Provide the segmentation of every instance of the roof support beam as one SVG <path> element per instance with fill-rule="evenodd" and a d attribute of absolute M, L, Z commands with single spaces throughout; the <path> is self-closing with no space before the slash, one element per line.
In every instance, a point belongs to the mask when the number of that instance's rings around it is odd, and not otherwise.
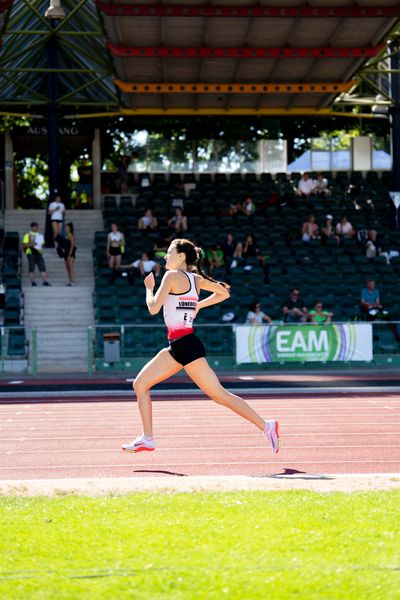
<path fill-rule="evenodd" d="M 23 0 L 28 10 L 33 12 L 35 15 L 44 26 L 46 30 L 50 32 L 52 31 L 52 27 L 50 21 L 43 16 L 38 9 L 34 6 L 33 2 L 31 2 L 28 0 Z"/>
<path fill-rule="evenodd" d="M 70 20 L 74 17 L 75 13 L 79 11 L 82 6 L 88 1 L 86 0 L 79 0 L 81 1 L 77 3 L 73 9 L 69 11 L 65 18 L 61 20 L 61 21 L 56 27 L 54 30 L 54 34 L 57 34 L 61 29 L 65 27 Z"/>
<path fill-rule="evenodd" d="M 101 31 L 83 31 L 67 30 L 65 31 L 58 31 L 57 34 L 59 36 L 68 36 L 75 37 L 77 36 L 82 37 L 93 36 L 100 37 L 105 34 Z M 21 35 L 25 36 L 34 35 L 50 35 L 51 32 L 48 30 L 38 30 L 30 29 L 32 30 L 14 29 L 7 29 L 7 35 Z"/>
<path fill-rule="evenodd" d="M 252 115 L 265 116 L 335 116 L 349 118 L 377 118 L 372 114 L 365 114 L 334 111 L 327 109 L 315 109 L 307 107 L 303 108 L 293 108 L 288 110 L 276 108 L 264 108 L 256 109 L 252 107 L 244 108 L 235 108 L 227 109 L 215 107 L 216 108 L 202 108 L 198 109 L 188 108 L 172 108 L 162 109 L 152 108 L 122 109 L 116 112 L 111 112 L 89 113 L 66 115 L 64 119 L 91 118 L 129 116 L 227 116 L 248 116 Z"/>
<path fill-rule="evenodd" d="M 6 63 L 10 62 L 15 63 L 16 59 L 22 56 L 29 58 L 32 62 L 32 51 L 39 48 L 41 50 L 43 43 L 43 39 L 37 39 L 23 48 L 16 52 L 15 50 L 12 55 L 13 48 L 9 48 L 7 53 L 2 52 L 0 59 L 0 65 L 8 64 Z"/>
<path fill-rule="evenodd" d="M 96 69 L 96 70 L 88 68 L 45 68 L 47 67 L 39 68 L 28 68 L 23 67 L 19 68 L 0 68 L 0 73 L 57 73 L 64 74 L 73 73 L 88 74 L 99 73 L 103 73 L 103 75 L 111 75 L 111 71 Z"/>
<path fill-rule="evenodd" d="M 356 5 L 345 7 L 312 7 L 308 6 L 298 7 L 266 7 L 257 5 L 251 6 L 242 6 L 188 5 L 144 4 L 127 4 L 111 5 L 100 0 L 96 0 L 96 5 L 108 16 L 135 16 L 158 17 L 162 16 L 181 17 L 231 17 L 296 18 L 352 18 L 393 18 L 400 17 L 400 5 L 388 7 L 361 7 Z"/>
<path fill-rule="evenodd" d="M 133 47 L 119 46 L 108 42 L 107 47 L 115 57 L 126 57 L 145 58 L 150 57 L 173 58 L 283 58 L 352 58 L 356 57 L 367 58 L 374 57 L 385 48 L 385 44 L 374 47 L 339 47 L 335 48 L 331 47 L 305 48 L 279 47 L 264 48 L 254 47 L 167 47 L 163 46 L 157 47 Z"/>
<path fill-rule="evenodd" d="M 4 71 L 0 75 L 0 79 L 3 78 L 7 80 L 10 83 L 16 86 L 16 87 L 25 91 L 30 95 L 32 95 L 42 101 L 47 101 L 47 99 L 44 95 L 37 92 L 19 80 L 8 76 Z M 28 104 L 28 101 L 24 100 L 21 104 Z"/>
<path fill-rule="evenodd" d="M 101 76 L 94 77 L 90 80 L 81 86 L 74 89 L 70 92 L 61 97 L 58 98 L 57 101 L 59 104 L 63 104 L 67 100 L 75 95 L 96 84 L 101 82 L 104 78 L 104 75 L 99 75 Z M 107 92 L 111 95 L 112 91 L 105 88 Z"/>
<path fill-rule="evenodd" d="M 115 79 L 114 84 L 125 93 L 188 93 L 192 94 L 205 93 L 233 93 L 238 94 L 281 93 L 341 93 L 347 91 L 357 83 L 353 80 L 345 83 L 321 83 L 265 84 L 259 83 L 253 84 L 231 83 L 213 84 L 215 83 L 185 83 L 181 84 L 173 83 L 133 83 L 125 82 Z"/>

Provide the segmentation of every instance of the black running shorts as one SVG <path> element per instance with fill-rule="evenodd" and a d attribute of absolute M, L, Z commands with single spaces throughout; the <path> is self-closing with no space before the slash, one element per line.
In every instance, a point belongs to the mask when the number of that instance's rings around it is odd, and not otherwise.
<path fill-rule="evenodd" d="M 184 366 L 206 355 L 205 347 L 199 338 L 193 333 L 192 333 L 171 341 L 168 349 L 172 357 L 180 364 Z"/>
<path fill-rule="evenodd" d="M 36 253 L 38 254 L 27 254 L 29 274 L 34 272 L 35 266 L 37 266 L 40 272 L 45 272 L 46 268 L 43 257 L 40 253 Z"/>

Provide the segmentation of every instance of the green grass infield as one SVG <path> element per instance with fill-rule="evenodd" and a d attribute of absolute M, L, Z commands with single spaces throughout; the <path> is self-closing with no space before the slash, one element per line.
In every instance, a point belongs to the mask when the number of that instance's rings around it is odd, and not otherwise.
<path fill-rule="evenodd" d="M 94 497 L 70 496 L 50 498 L 0 497 L 0 598 L 5 600 L 22 599 L 114 600 L 135 599 L 262 599 L 297 599 L 390 600 L 400 598 L 400 491 L 325 494 L 303 491 L 282 492 L 186 493 L 139 493 L 130 495 Z"/>

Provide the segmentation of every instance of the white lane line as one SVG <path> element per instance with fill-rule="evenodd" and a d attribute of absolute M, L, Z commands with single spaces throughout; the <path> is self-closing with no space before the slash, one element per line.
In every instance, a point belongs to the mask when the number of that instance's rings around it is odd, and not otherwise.
<path fill-rule="evenodd" d="M 58 425 L 60 422 L 65 423 L 70 423 L 83 421 L 87 420 L 79 417 L 72 418 L 38 419 L 7 419 L 6 422 L 18 425 L 36 423 L 46 423 L 50 424 L 54 422 Z M 188 421 L 197 420 L 214 422 L 216 417 L 222 416 L 223 412 L 218 414 L 210 414 L 202 416 L 195 414 L 188 415 L 182 414 L 179 418 L 180 421 Z M 387 412 L 373 412 L 371 413 L 362 413 L 357 416 L 365 417 L 383 417 L 387 416 Z M 105 428 L 110 421 L 126 423 L 126 417 L 107 417 L 104 423 Z M 299 414 L 291 414 L 283 413 L 280 408 L 280 420 L 298 418 Z M 308 414 L 304 420 L 305 425 L 307 425 L 306 418 L 320 417 L 325 415 L 326 411 L 322 410 L 321 413 Z M 164 422 L 176 422 L 176 416 L 163 416 L 159 418 Z M 233 415 L 228 415 L 223 419 L 227 425 L 236 421 L 237 417 L 233 418 Z M 344 417 L 348 418 L 349 414 L 344 412 L 333 412 L 333 418 Z M 95 419 L 97 423 L 102 423 L 94 414 L 87 417 Z M 400 417 L 400 413 L 392 413 L 390 417 Z M 382 407 L 388 409 L 393 410 L 393 407 Z M 351 414 L 355 411 L 350 411 Z M 134 414 L 131 418 L 134 419 Z"/>
<path fill-rule="evenodd" d="M 270 408 L 284 408 L 300 410 L 306 410 L 325 409 L 338 407 L 350 410 L 353 408 L 359 408 L 372 409 L 366 404 L 374 404 L 378 409 L 383 407 L 381 403 L 387 403 L 400 405 L 400 400 L 394 400 L 390 398 L 381 398 L 379 402 L 366 400 L 359 403 L 353 403 L 348 400 L 341 402 L 336 401 L 328 402 L 324 399 L 320 399 L 315 402 L 301 402 L 291 399 L 272 403 L 262 399 L 258 399 L 243 397 L 250 404 L 259 404 L 263 402 L 265 407 Z M 30 407 L 32 411 L 16 412 L 9 406 L 0 405 L 0 414 L 13 416 L 50 415 L 86 414 L 94 412 L 105 415 L 114 414 L 128 414 L 137 408 L 137 402 L 128 405 L 116 406 L 109 410 L 98 410 L 98 403 L 74 406 L 58 405 L 50 411 L 41 411 L 33 410 L 37 405 Z M 160 413 L 178 413 L 184 410 L 195 410 L 201 412 L 205 412 L 211 406 L 216 406 L 213 401 L 204 399 L 198 402 L 194 401 L 177 401 L 173 404 L 161 405 L 155 401 L 153 403 L 153 411 Z"/>
<path fill-rule="evenodd" d="M 371 406 L 359 406 L 355 407 L 341 406 L 301 407 L 279 406 L 265 406 L 255 405 L 250 402 L 247 403 L 259 412 L 279 412 L 286 415 L 300 416 L 303 415 L 306 417 L 332 412 L 348 416 L 353 413 L 372 414 L 379 414 L 379 411 L 387 410 L 388 406 L 392 410 L 396 410 L 400 412 L 400 406 L 383 405 L 375 407 L 373 410 Z M 131 411 L 116 411 L 112 413 L 99 413 L 95 411 L 63 413 L 53 413 L 45 417 L 35 413 L 19 415 L 0 414 L 0 420 L 6 422 L 12 420 L 17 423 L 21 423 L 40 420 L 45 422 L 63 420 L 71 420 L 90 419 L 107 420 L 124 419 L 129 418 L 138 414 L 138 408 L 135 406 Z M 153 414 L 160 418 L 166 418 L 175 419 L 181 417 L 187 417 L 193 414 L 197 417 L 201 418 L 205 418 L 211 415 L 222 415 L 226 414 L 226 410 L 221 410 L 215 403 L 205 409 L 192 411 L 183 406 L 181 410 L 165 411 L 159 411 L 153 410 Z"/>
<path fill-rule="evenodd" d="M 144 462 L 140 463 L 108 464 L 72 465 L 49 465 L 4 467 L 0 465 L 0 470 L 4 471 L 25 470 L 29 471 L 36 470 L 52 471 L 60 469 L 96 469 L 103 468 L 108 469 L 117 468 L 130 469 L 134 467 L 146 468 L 151 467 L 161 467 L 162 469 L 181 466 L 190 466 L 197 467 L 202 466 L 206 467 L 215 466 L 222 467 L 226 466 L 257 465 L 283 465 L 288 466 L 288 460 L 282 461 L 257 461 L 207 462 L 183 462 L 172 463 L 168 462 L 158 463 L 148 463 Z M 326 464 L 395 464 L 400 466 L 400 460 L 395 461 L 377 460 L 334 460 L 318 460 L 296 461 L 290 461 L 290 466 L 297 465 Z M 400 477 L 400 470 L 397 476 Z"/>
<path fill-rule="evenodd" d="M 396 402 L 400 401 L 400 396 L 385 395 L 357 398 L 351 396 L 341 397 L 336 395 L 327 397 L 323 396 L 305 397 L 290 396 L 286 397 L 272 398 L 254 394 L 250 395 L 241 395 L 250 401 L 272 403 L 292 402 L 297 405 L 313 405 L 323 402 L 324 404 L 345 404 L 351 402 L 352 404 L 373 403 L 390 399 Z M 48 402 L 44 404 L 36 403 L 32 403 L 23 407 L 25 411 L 39 412 L 39 410 L 45 413 L 54 410 L 60 411 L 64 410 L 89 409 L 96 407 L 101 411 L 114 410 L 118 408 L 128 408 L 137 403 L 135 397 L 127 401 L 103 402 L 94 400 L 89 402 L 75 401 L 77 402 Z M 175 406 L 178 407 L 183 404 L 201 406 L 212 402 L 210 398 L 205 395 L 196 398 L 188 396 L 174 397 L 174 399 L 162 400 L 152 393 L 152 399 L 154 395 L 155 408 L 162 409 Z M 4 410 L 8 409 L 12 411 L 21 410 L 21 405 L 13 403 L 0 404 L 0 409 Z"/>
<path fill-rule="evenodd" d="M 333 386 L 329 387 L 307 387 L 303 388 L 283 387 L 276 388 L 266 387 L 239 387 L 232 385 L 226 386 L 226 388 L 234 393 L 243 394 L 263 394 L 268 396 L 321 394 L 334 394 L 341 395 L 345 394 L 392 393 L 396 394 L 400 393 L 400 386 L 355 386 L 337 387 Z M 37 399 L 48 398 L 61 398 L 82 397 L 86 398 L 107 397 L 119 397 L 130 398 L 132 394 L 129 389 L 124 390 L 108 390 L 54 391 L 46 391 L 30 392 L 18 391 L 18 393 L 6 392 L 0 392 L 0 399 L 26 398 Z M 184 395 L 191 396 L 203 394 L 200 390 L 187 388 L 186 389 L 176 388 L 172 388 L 167 390 L 158 390 L 153 393 L 159 397 L 178 396 Z"/>
<path fill-rule="evenodd" d="M 25 442 L 54 441 L 61 442 L 65 440 L 82 440 L 86 441 L 93 440 L 114 440 L 120 437 L 120 434 L 116 435 L 94 436 L 70 436 L 48 437 L 30 437 L 8 438 L 0 438 L 0 443 L 7 442 Z M 289 433 L 285 431 L 284 437 L 338 437 L 359 436 L 370 437 L 371 432 L 341 432 L 295 433 Z M 179 434 L 179 438 L 187 438 L 191 439 L 204 438 L 238 438 L 242 437 L 246 438 L 255 437 L 259 437 L 260 433 L 210 434 L 192 434 L 191 435 Z M 374 437 L 379 436 L 395 436 L 400 437 L 400 431 L 390 432 L 377 432 L 373 432 Z M 177 435 L 156 435 L 157 440 L 164 439 L 175 439 Z"/>
<path fill-rule="evenodd" d="M 391 420 L 381 422 L 373 420 L 360 422 L 334 421 L 315 421 L 311 423 L 301 424 L 303 425 L 284 422 L 280 427 L 293 428 L 297 427 L 304 431 L 305 425 L 308 429 L 313 427 L 328 426 L 341 426 L 344 428 L 350 426 L 387 426 L 400 425 L 400 421 L 395 421 Z M 215 424 L 212 420 L 209 424 L 197 424 L 193 425 L 189 423 L 181 426 L 179 423 L 175 423 L 174 427 L 157 423 L 157 429 L 172 429 L 177 432 L 181 429 L 198 429 L 202 428 L 211 429 L 222 429 L 228 426 L 228 423 Z M 8 432 L 13 431 L 54 431 L 54 427 L 32 427 L 28 428 L 20 427 L 0 427 L 0 431 Z M 69 430 L 80 429 L 89 430 L 94 429 L 98 429 L 102 430 L 111 428 L 104 426 L 84 424 L 80 425 L 69 425 L 65 427 L 58 426 L 58 431 L 65 429 Z M 249 427 L 248 423 L 234 423 L 235 429 Z M 118 427 L 118 431 L 124 431 L 126 430 Z M 348 433 L 343 428 L 343 433 Z M 385 413 L 385 416 L 389 416 L 389 413 Z M 125 423 L 126 427 L 130 426 Z"/>
<path fill-rule="evenodd" d="M 111 410 L 98 410 L 98 404 L 94 404 L 86 406 L 72 407 L 61 406 L 48 411 L 39 411 L 37 410 L 13 412 L 10 407 L 0 406 L 0 414 L 12 416 L 24 416 L 39 415 L 43 416 L 56 415 L 81 414 L 92 413 L 108 415 L 117 414 L 128 414 L 137 408 L 137 402 L 130 405 L 116 406 Z M 317 402 L 309 403 L 303 403 L 289 401 L 272 403 L 251 398 L 245 398 L 249 404 L 265 402 L 265 407 L 277 407 L 301 410 L 315 410 L 319 408 L 323 409 L 339 407 L 344 409 L 359 408 L 372 409 L 365 400 L 361 403 L 339 402 L 334 401 L 329 403 L 322 399 Z M 159 413 L 178 413 L 185 409 L 194 410 L 200 412 L 204 412 L 208 410 L 210 406 L 215 406 L 215 402 L 208 400 L 203 400 L 200 402 L 187 404 L 180 400 L 173 404 L 160 406 L 157 402 L 153 402 L 153 410 Z M 400 401 L 393 400 L 389 398 L 381 398 L 382 403 L 399 404 L 400 406 Z M 374 402 L 378 409 L 383 406 Z"/>
<path fill-rule="evenodd" d="M 96 453 L 96 454 L 109 452 L 113 453 L 121 451 L 121 447 L 117 445 L 112 448 L 89 449 L 85 448 L 64 449 L 38 450 L 25 449 L 23 450 L 12 450 L 0 451 L 0 455 L 8 455 L 25 454 L 29 455 L 34 454 L 47 454 Z M 204 446 L 196 447 L 165 447 L 157 446 L 158 452 L 166 453 L 172 451 L 190 452 L 195 451 L 209 452 L 229 450 L 240 450 L 241 452 L 249 450 L 260 450 L 264 451 L 268 446 L 264 444 L 252 446 L 248 445 L 238 448 L 238 445 L 228 446 L 219 446 L 213 445 L 212 449 Z M 318 449 L 323 449 L 327 450 L 336 449 L 340 449 L 389 448 L 400 448 L 400 444 L 382 444 L 372 445 L 368 444 L 364 445 L 313 445 L 311 450 Z M 308 445 L 286 445 L 282 446 L 284 450 L 293 449 L 310 449 Z"/>
<path fill-rule="evenodd" d="M 352 394 L 346 394 L 345 398 L 342 393 L 330 392 L 326 398 L 321 387 L 320 393 L 309 396 L 296 390 L 290 393 L 282 394 L 267 393 L 257 390 L 253 390 L 250 392 L 243 392 L 241 395 L 252 400 L 265 400 L 266 402 L 288 400 L 295 402 L 307 402 L 312 403 L 320 401 L 328 402 L 334 400 L 338 402 L 345 402 L 349 400 L 353 400 L 357 402 L 368 400 L 374 401 L 386 398 L 392 398 L 396 400 L 400 399 L 400 393 L 394 394 L 380 389 L 379 393 L 367 392 L 363 395 L 359 396 Z M 53 394 L 43 407 L 63 407 L 72 405 L 78 407 L 82 406 L 108 408 L 119 405 L 123 406 L 132 403 L 136 403 L 136 396 L 133 395 L 122 398 L 114 399 L 113 395 L 109 393 L 109 399 L 96 402 L 97 398 L 96 394 L 91 396 L 81 395 L 76 397 L 83 402 L 63 402 L 65 396 Z M 158 391 L 151 390 L 151 397 L 161 406 L 164 404 L 175 404 L 185 402 L 189 403 L 198 402 L 209 402 L 210 400 L 204 393 L 199 390 L 193 390 L 193 392 L 183 392 L 176 389 L 173 395 L 173 399 L 165 399 Z M 7 407 L 33 409 L 42 403 L 34 401 L 27 404 L 11 403 L 6 402 L 0 406 Z M 13 398 L 18 400 L 19 396 L 16 398 L 14 393 Z"/>

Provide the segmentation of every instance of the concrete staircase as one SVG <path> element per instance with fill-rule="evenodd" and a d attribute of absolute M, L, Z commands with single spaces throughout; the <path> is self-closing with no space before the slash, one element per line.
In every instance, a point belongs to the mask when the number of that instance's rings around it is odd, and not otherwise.
<path fill-rule="evenodd" d="M 94 279 L 92 257 L 92 248 L 94 232 L 103 229 L 101 210 L 80 211 L 68 210 L 66 220 L 74 223 L 77 252 L 75 264 L 76 287 L 65 287 L 68 280 L 64 260 L 59 258 L 54 248 L 45 249 L 43 254 L 51 287 L 42 287 L 38 272 L 35 279 L 39 287 L 31 287 L 29 280 L 26 257 L 22 255 L 22 289 L 24 293 L 24 323 L 29 335 L 31 328 L 36 326 L 38 343 L 38 373 L 83 372 L 87 370 L 87 327 L 94 324 L 94 317 L 92 297 L 94 286 Z M 5 231 L 19 231 L 21 240 L 24 233 L 29 231 L 29 223 L 36 220 L 39 224 L 39 232 L 44 232 L 45 215 L 43 210 L 15 210 L 6 212 L 5 221 Z"/>

